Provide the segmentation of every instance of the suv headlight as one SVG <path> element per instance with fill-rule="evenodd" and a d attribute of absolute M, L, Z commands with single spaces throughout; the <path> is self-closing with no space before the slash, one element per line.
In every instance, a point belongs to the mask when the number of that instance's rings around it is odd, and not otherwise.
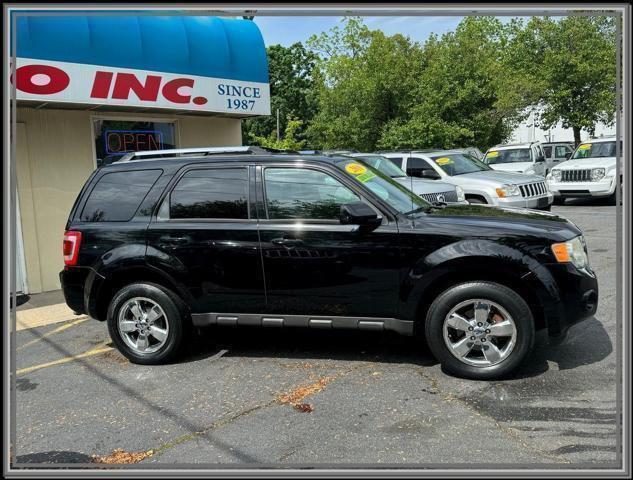
<path fill-rule="evenodd" d="M 571 263 L 579 269 L 585 268 L 588 264 L 588 258 L 586 250 L 584 238 L 582 236 L 578 236 L 567 242 L 553 244 L 551 248 L 557 261 L 561 263 Z"/>
<path fill-rule="evenodd" d="M 552 177 L 556 182 L 560 182 L 562 179 L 562 174 L 561 170 L 559 170 L 553 169 L 551 172 Z"/>
<path fill-rule="evenodd" d="M 605 175 L 605 168 L 593 168 L 591 172 L 591 180 L 594 181 L 598 181 L 602 179 Z"/>
<path fill-rule="evenodd" d="M 459 186 L 455 186 L 457 195 L 457 201 L 460 202 L 465 201 L 465 196 L 463 188 Z"/>
<path fill-rule="evenodd" d="M 498 188 L 496 188 L 496 192 L 500 199 L 501 198 L 513 196 L 517 196 L 520 195 L 520 191 L 517 185 L 502 185 L 502 187 Z"/>

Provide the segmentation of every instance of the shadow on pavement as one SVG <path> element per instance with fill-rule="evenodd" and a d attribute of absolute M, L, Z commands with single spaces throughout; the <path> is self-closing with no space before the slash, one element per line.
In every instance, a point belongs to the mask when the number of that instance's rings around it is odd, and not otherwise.
<path fill-rule="evenodd" d="M 337 330 L 332 331 L 301 329 L 262 329 L 243 327 L 207 327 L 197 337 L 189 354 L 181 358 L 180 363 L 214 355 L 223 350 L 228 350 L 224 356 L 262 357 L 304 359 L 328 359 L 350 361 L 374 361 L 388 363 L 405 363 L 421 366 L 432 366 L 438 364 L 426 345 L 425 339 L 420 336 L 408 337 L 391 332 L 380 333 Z M 523 364 L 505 380 L 513 380 L 541 375 L 549 369 L 548 361 L 556 363 L 561 371 L 599 362 L 607 357 L 613 350 L 611 341 L 601 322 L 592 317 L 570 328 L 567 338 L 560 345 L 550 345 L 545 331 L 538 332 L 533 351 Z"/>
<path fill-rule="evenodd" d="M 21 464 L 42 463 L 91 463 L 92 459 L 90 456 L 78 452 L 70 451 L 49 451 L 47 452 L 41 452 L 16 456 L 14 462 L 13 467 L 17 467 Z"/>

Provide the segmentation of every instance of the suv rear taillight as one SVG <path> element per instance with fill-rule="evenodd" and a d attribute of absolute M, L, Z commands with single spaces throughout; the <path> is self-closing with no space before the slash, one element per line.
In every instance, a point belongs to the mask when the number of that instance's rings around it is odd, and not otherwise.
<path fill-rule="evenodd" d="M 78 255 L 81 242 L 82 236 L 81 232 L 77 231 L 68 231 L 64 233 L 63 246 L 63 251 L 64 261 L 65 265 L 76 265 L 78 259 Z"/>

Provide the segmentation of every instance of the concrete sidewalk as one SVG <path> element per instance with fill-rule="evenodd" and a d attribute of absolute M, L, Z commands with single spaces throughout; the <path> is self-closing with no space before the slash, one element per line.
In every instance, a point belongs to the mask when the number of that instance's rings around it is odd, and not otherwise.
<path fill-rule="evenodd" d="M 56 291 L 46 292 L 38 294 L 29 295 L 27 301 L 17 306 L 16 311 L 16 331 L 45 326 L 51 324 L 73 320 L 86 317 L 83 315 L 75 315 L 66 304 L 61 289 Z"/>

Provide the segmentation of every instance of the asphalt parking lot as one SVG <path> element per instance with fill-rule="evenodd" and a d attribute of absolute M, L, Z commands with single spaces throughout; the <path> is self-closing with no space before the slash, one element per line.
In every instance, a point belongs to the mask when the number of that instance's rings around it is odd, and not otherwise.
<path fill-rule="evenodd" d="M 572 327 L 564 344 L 552 347 L 541 336 L 531 357 L 512 378 L 501 381 L 479 382 L 454 378 L 444 373 L 419 339 L 374 333 L 311 331 L 211 330 L 191 343 L 187 355 L 175 364 L 154 367 L 133 365 L 111 348 L 105 324 L 82 319 L 17 332 L 16 443 L 13 450 L 14 467 L 35 463 L 115 462 L 119 460 L 139 466 L 184 464 L 236 466 L 271 464 L 359 466 L 363 464 L 447 466 L 457 464 L 464 468 L 544 464 L 551 468 L 618 467 L 616 397 L 616 208 L 598 202 L 578 201 L 552 209 L 576 223 L 586 233 L 591 263 L 599 278 L 600 300 L 597 316 Z"/>

